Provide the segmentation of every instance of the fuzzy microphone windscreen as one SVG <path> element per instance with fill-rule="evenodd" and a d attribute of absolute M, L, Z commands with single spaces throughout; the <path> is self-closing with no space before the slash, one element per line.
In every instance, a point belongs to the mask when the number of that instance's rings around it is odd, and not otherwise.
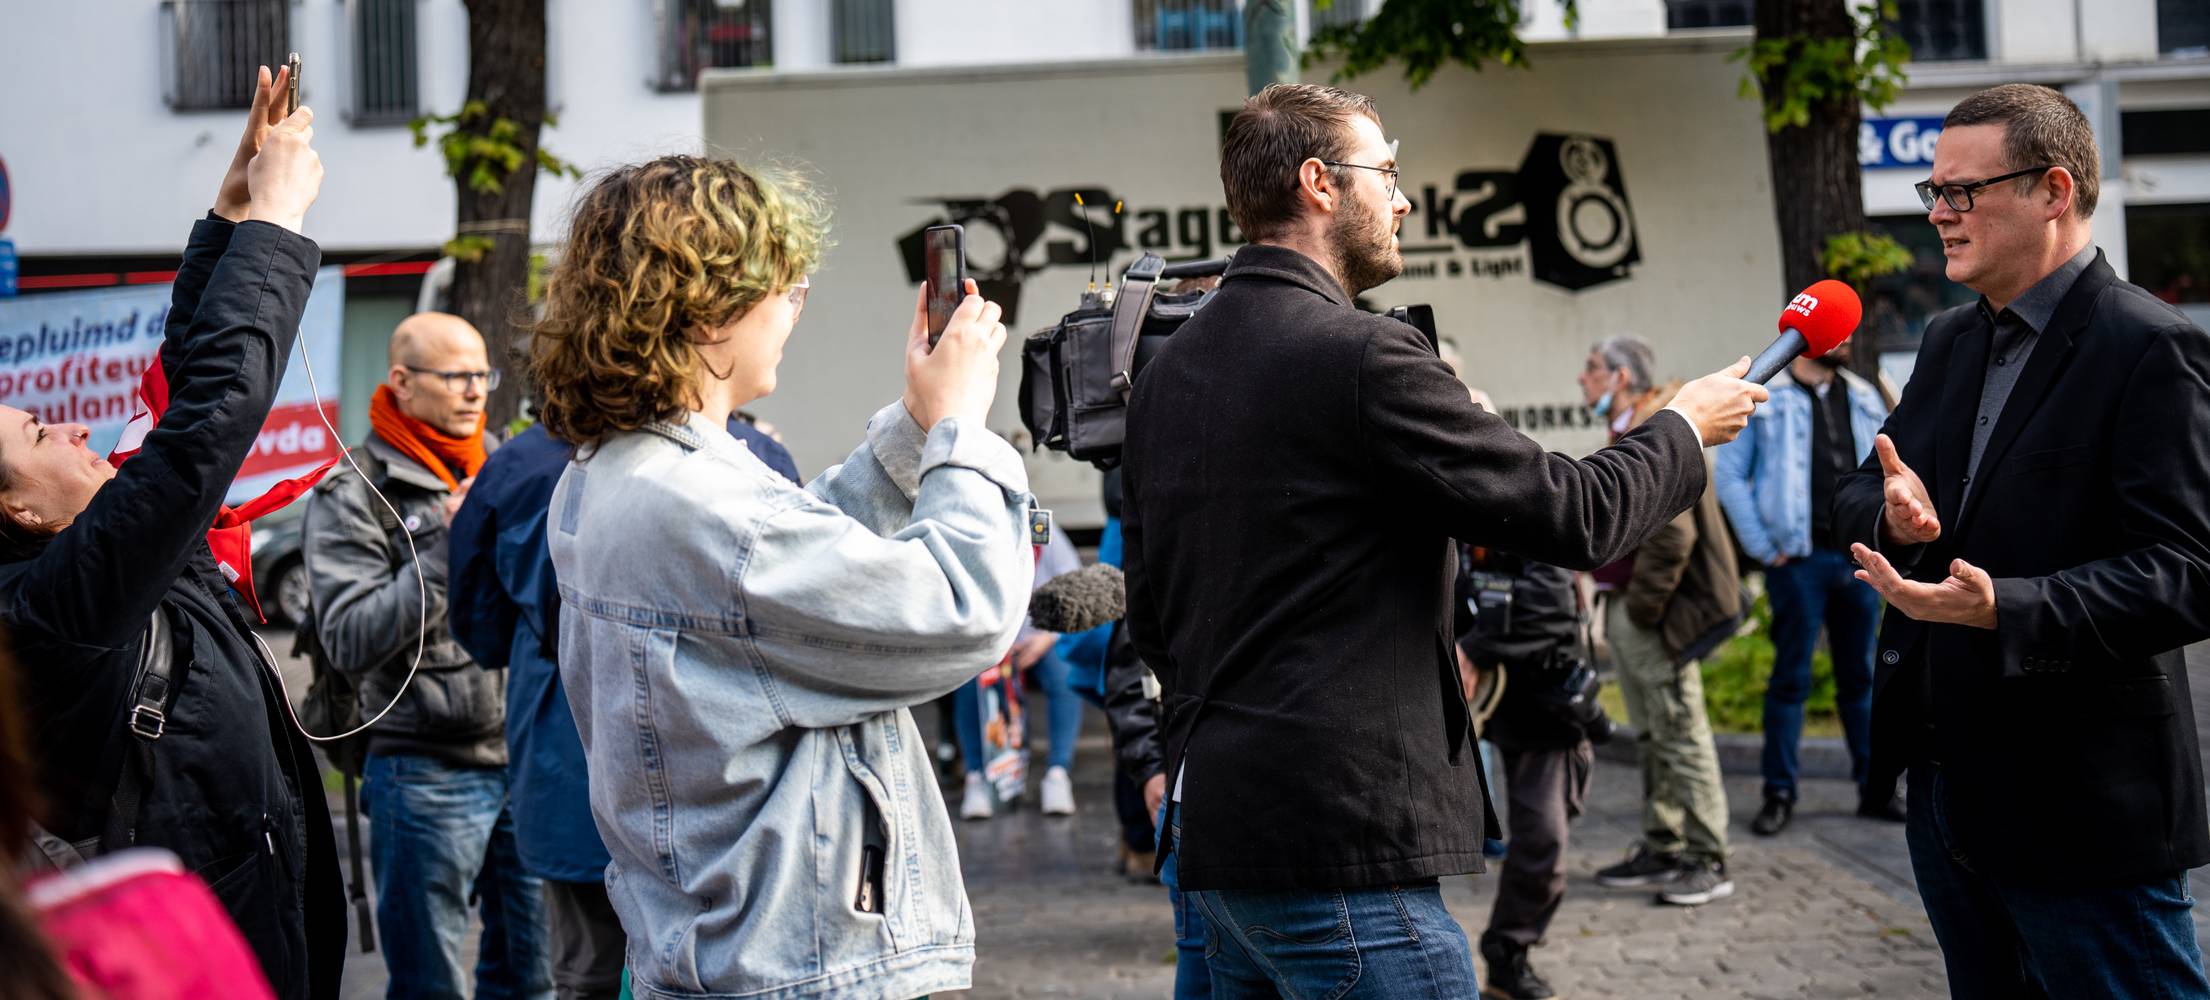
<path fill-rule="evenodd" d="M 1126 613 L 1125 579 L 1119 568 L 1104 564 L 1095 564 L 1054 577 L 1033 592 L 1029 608 L 1029 620 L 1038 629 L 1062 634 L 1086 631 L 1119 619 Z"/>

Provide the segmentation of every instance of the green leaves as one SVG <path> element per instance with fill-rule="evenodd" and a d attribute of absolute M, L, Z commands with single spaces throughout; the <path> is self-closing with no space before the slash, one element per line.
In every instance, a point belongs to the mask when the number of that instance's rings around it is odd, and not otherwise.
<path fill-rule="evenodd" d="M 1516 67 L 1527 66 L 1524 42 L 1518 36 L 1521 14 L 1517 0 L 1387 0 L 1376 14 L 1359 24 L 1326 27 L 1313 36 L 1301 60 L 1307 69 L 1326 59 L 1339 56 L 1342 62 L 1330 82 L 1340 82 L 1369 73 L 1399 58 L 1404 62 L 1406 79 L 1415 92 L 1429 82 L 1441 67 L 1452 62 L 1479 71 L 1489 62 Z M 1569 25 L 1577 21 L 1577 3 L 1567 0 L 1566 11 Z M 1331 0 L 1321 0 L 1316 6 L 1326 10 Z"/>
<path fill-rule="evenodd" d="M 1861 291 L 1875 278 L 1908 270 L 1915 257 L 1910 250 L 1888 235 L 1867 231 L 1836 233 L 1828 237 L 1821 255 L 1821 263 L 1825 272 Z"/>
<path fill-rule="evenodd" d="M 1746 99 L 1764 93 L 1764 121 L 1769 131 L 1808 126 L 1814 109 L 1836 102 L 1855 100 L 1877 111 L 1891 103 L 1908 80 L 1902 69 L 1910 55 L 1908 43 L 1891 29 L 1898 14 L 1896 0 L 1864 0 L 1851 11 L 1855 27 L 1850 36 L 1822 38 L 1800 35 L 1761 39 L 1729 57 L 1745 63 L 1746 73 L 1739 90 Z"/>
<path fill-rule="evenodd" d="M 443 127 L 444 131 L 436 137 L 449 176 L 463 180 L 471 191 L 487 194 L 503 193 L 505 179 L 533 161 L 537 169 L 552 176 L 581 177 L 581 171 L 540 147 L 532 153 L 521 146 L 522 124 L 512 119 L 493 115 L 485 101 L 471 100 L 455 115 L 425 115 L 408 122 L 415 148 L 426 146 L 432 139 L 432 127 Z M 452 252 L 456 258 L 473 260 L 481 255 L 480 250 L 474 257 Z M 552 114 L 544 117 L 545 125 L 554 125 Z M 455 243 L 470 239 L 462 236 Z"/>

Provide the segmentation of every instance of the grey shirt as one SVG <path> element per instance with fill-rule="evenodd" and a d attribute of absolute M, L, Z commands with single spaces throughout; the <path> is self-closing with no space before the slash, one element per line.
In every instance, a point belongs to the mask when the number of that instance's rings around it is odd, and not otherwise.
<path fill-rule="evenodd" d="M 2040 337 L 2067 293 L 2096 257 L 2096 247 L 2091 243 L 2027 290 L 1999 313 L 1992 313 L 1983 295 L 1977 306 L 1981 318 L 1992 327 L 1993 335 L 1966 467 L 1972 473 L 1964 480 L 1965 498 L 1969 497 L 1980 461 L 2005 404 Z"/>

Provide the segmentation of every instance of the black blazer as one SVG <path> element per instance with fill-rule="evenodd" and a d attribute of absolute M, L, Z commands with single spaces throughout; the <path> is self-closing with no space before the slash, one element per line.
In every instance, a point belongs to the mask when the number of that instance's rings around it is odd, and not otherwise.
<path fill-rule="evenodd" d="M 1873 768 L 1884 779 L 1920 759 L 1940 762 L 1945 817 L 1973 866 L 2009 879 L 2113 885 L 2210 863 L 2210 829 L 2182 646 L 2210 636 L 2210 337 L 2141 288 L 2119 280 L 2100 254 L 2060 304 L 2003 408 L 1976 474 L 1965 468 L 1993 332 L 1972 304 L 1948 310 L 1930 321 L 1913 376 L 1883 430 L 1927 487 L 1945 530 L 1905 572 L 1914 579 L 1938 583 L 1961 557 L 1996 579 L 1997 629 L 1918 623 L 1889 608 L 1882 627 L 1874 709 Z M 1840 484 L 1835 503 L 1836 525 L 1872 545 L 1882 514 L 1882 478 L 1876 455 Z M 1960 509 L 1965 476 L 1980 480 Z"/>
<path fill-rule="evenodd" d="M 1184 764 L 1179 872 L 1183 889 L 1367 886 L 1481 870 L 1481 836 L 1492 827 L 1452 654 L 1453 537 L 1569 567 L 1591 567 L 1621 556 L 1694 501 L 1706 483 L 1697 435 L 1679 415 L 1663 415 L 1584 462 L 1549 453 L 1470 401 L 1467 390 L 1411 326 L 1357 310 L 1326 270 L 1294 250 L 1255 244 L 1239 250 L 1215 299 L 1176 333 L 1138 380 L 1129 408 L 1123 507 L 1131 637 L 1166 689 L 1168 775 Z"/>

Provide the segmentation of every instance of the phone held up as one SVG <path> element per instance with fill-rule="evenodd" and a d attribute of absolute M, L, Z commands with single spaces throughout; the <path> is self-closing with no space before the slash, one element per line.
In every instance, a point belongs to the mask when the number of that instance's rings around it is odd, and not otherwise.
<path fill-rule="evenodd" d="M 301 56 L 296 52 L 292 52 L 287 59 L 288 77 L 286 88 L 286 118 L 296 112 L 299 106 L 300 80 L 302 65 Z"/>
<path fill-rule="evenodd" d="M 954 224 L 929 227 L 924 234 L 924 272 L 926 276 L 925 298 L 928 316 L 928 343 L 932 351 L 946 329 L 953 314 L 965 297 L 966 272 L 964 250 L 963 227 Z"/>

